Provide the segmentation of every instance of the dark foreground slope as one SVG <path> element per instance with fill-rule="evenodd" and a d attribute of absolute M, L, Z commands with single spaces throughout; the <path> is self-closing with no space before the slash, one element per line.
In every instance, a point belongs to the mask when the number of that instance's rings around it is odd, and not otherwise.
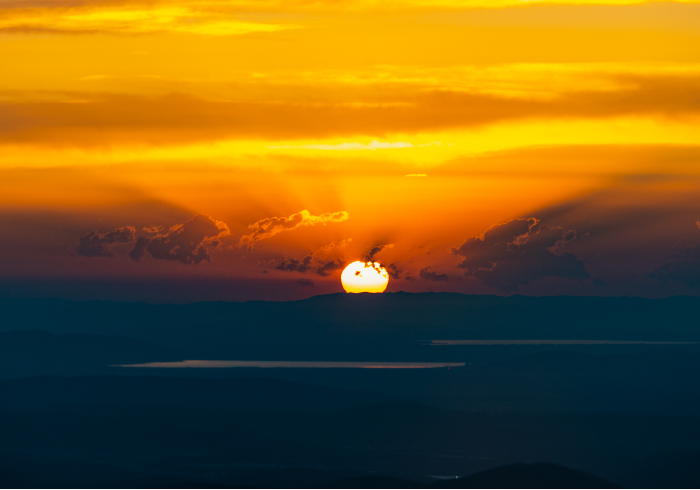
<path fill-rule="evenodd" d="M 119 487 L 136 485 L 133 481 L 149 478 L 165 478 L 195 481 L 214 486 L 312 486 L 333 480 L 375 474 L 427 484 L 433 477 L 464 476 L 506 464 L 549 462 L 580 469 L 622 486 L 645 487 L 652 473 L 658 482 L 679 481 L 676 476 L 665 473 L 664 466 L 700 451 L 700 417 L 665 417 L 617 414 L 565 415 L 489 414 L 443 410 L 402 402 L 392 402 L 326 414 L 241 412 L 220 408 L 186 407 L 159 405 L 136 407 L 61 407 L 27 411 L 0 410 L 1 471 L 17 472 L 30 480 L 39 475 L 63 481 L 69 486 L 106 487 L 119 480 Z M 689 474 L 685 484 L 697 486 L 700 482 L 692 479 L 694 468 L 674 468 L 674 472 Z"/>
<path fill-rule="evenodd" d="M 623 487 L 699 487 L 700 419 L 700 350 L 696 344 L 613 346 L 530 345 L 434 346 L 430 339 L 591 339 L 700 342 L 696 318 L 700 305 L 698 298 L 651 300 L 628 298 L 507 298 L 436 294 L 395 294 L 374 296 L 329 295 L 291 303 L 205 303 L 186 305 L 161 305 L 0 299 L 0 486 L 92 488 L 225 487 L 318 488 L 358 484 L 373 486 L 450 484 L 488 486 L 517 479 L 523 487 L 539 473 L 539 486 L 576 487 L 575 474 L 555 466 L 513 466 L 547 463 L 580 470 Z M 188 359 L 355 361 L 437 361 L 465 363 L 464 367 L 445 369 L 175 369 L 123 368 L 110 365 Z"/>
<path fill-rule="evenodd" d="M 618 488 L 618 486 L 602 479 L 581 471 L 574 470 L 555 464 L 538 463 L 534 464 L 514 464 L 495 468 L 452 480 L 446 480 L 433 484 L 433 488 L 474 488 L 493 489 L 512 488 L 541 489 L 595 489 Z"/>

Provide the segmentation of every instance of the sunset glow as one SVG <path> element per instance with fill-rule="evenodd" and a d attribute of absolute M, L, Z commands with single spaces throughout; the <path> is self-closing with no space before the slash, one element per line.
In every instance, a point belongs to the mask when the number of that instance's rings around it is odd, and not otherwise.
<path fill-rule="evenodd" d="M 0 227 L 0 282 L 25 285 L 55 280 L 112 281 L 142 281 L 212 284 L 212 280 L 230 280 L 230 289 L 207 286 L 220 299 L 294 299 L 341 291 L 340 273 L 354 257 L 384 263 L 392 278 L 387 291 L 449 291 L 484 294 L 546 294 L 639 295 L 696 294 L 697 288 L 676 272 L 675 259 L 700 243 L 699 171 L 700 3 L 625 1 L 425 1 L 359 2 L 137 0 L 111 1 L 0 3 Z M 462 246 L 492 230 L 504 232 L 513 220 L 536 220 L 528 241 L 500 251 L 498 241 Z M 556 246 L 534 247 L 543 226 Z"/>
<path fill-rule="evenodd" d="M 357 261 L 348 265 L 343 271 L 341 277 L 342 285 L 346 292 L 351 293 L 360 293 L 364 292 L 373 293 L 381 293 L 385 291 L 389 282 L 389 276 L 385 268 L 378 263 Z"/>

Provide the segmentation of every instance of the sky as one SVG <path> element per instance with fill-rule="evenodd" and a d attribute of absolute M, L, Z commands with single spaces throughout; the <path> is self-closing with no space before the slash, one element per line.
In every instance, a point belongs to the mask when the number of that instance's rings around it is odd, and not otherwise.
<path fill-rule="evenodd" d="M 0 294 L 178 302 L 200 300 L 289 300 L 342 291 L 339 274 L 348 262 L 374 259 L 392 275 L 387 291 L 448 291 L 472 294 L 581 295 L 662 297 L 700 292 L 700 2 L 464 0 L 201 0 L 0 0 Z"/>

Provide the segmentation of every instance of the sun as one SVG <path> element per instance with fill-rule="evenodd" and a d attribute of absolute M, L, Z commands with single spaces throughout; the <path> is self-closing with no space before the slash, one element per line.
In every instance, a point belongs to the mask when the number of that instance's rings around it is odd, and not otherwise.
<path fill-rule="evenodd" d="M 346 292 L 351 293 L 359 293 L 363 292 L 380 293 L 386 290 L 389 280 L 389 276 L 385 268 L 376 262 L 371 262 L 355 261 L 347 266 L 343 271 L 341 278 L 342 285 Z"/>

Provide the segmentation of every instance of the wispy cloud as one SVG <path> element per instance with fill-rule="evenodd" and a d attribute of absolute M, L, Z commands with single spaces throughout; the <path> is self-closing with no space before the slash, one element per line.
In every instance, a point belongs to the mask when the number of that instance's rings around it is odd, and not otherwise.
<path fill-rule="evenodd" d="M 385 141 L 326 143 L 328 139 L 345 138 L 355 134 L 419 133 L 477 128 L 520 121 L 604 120 L 614 118 L 651 118 L 666 124 L 670 121 L 693 125 L 700 114 L 696 100 L 700 91 L 700 74 L 678 76 L 616 76 L 617 80 L 626 86 L 610 90 L 595 90 L 556 94 L 547 100 L 448 90 L 426 91 L 426 86 L 409 84 L 395 89 L 396 97 L 408 103 L 404 106 L 376 107 L 339 106 L 334 102 L 316 102 L 272 101 L 272 92 L 237 100 L 215 100 L 179 93 L 149 97 L 129 94 L 70 92 L 70 100 L 47 100 L 33 95 L 33 100 L 14 92 L 3 101 L 4 94 L 0 92 L 0 141 L 84 146 L 143 142 L 154 143 L 205 141 L 233 139 L 262 138 L 286 143 L 266 146 L 269 150 L 342 152 L 408 150 L 423 147 L 448 147 L 448 143 L 435 142 Z M 310 139 L 320 143 L 295 144 L 291 142 Z M 336 88 L 340 92 L 349 88 L 341 83 Z"/>
<path fill-rule="evenodd" d="M 280 233 L 293 230 L 301 227 L 310 226 L 335 222 L 341 222 L 349 219 L 349 214 L 345 211 L 326 213 L 319 215 L 313 215 L 307 210 L 303 210 L 288 217 L 275 217 L 263 219 L 249 226 L 251 233 L 241 237 L 238 246 L 252 249 L 255 243 L 261 240 L 268 239 Z"/>
<path fill-rule="evenodd" d="M 173 32 L 215 36 L 239 35 L 254 32 L 269 32 L 300 27 L 295 25 L 273 24 L 242 21 L 230 15 L 215 14 L 204 12 L 185 6 L 159 6 L 153 7 L 136 5 L 127 7 L 77 8 L 32 8 L 5 10 L 0 19 L 0 31 L 49 32 L 68 34 L 108 33 L 123 34 L 148 34 L 162 32 Z"/>
<path fill-rule="evenodd" d="M 227 224 L 200 213 L 187 222 L 173 226 L 167 231 L 160 233 L 155 229 L 147 229 L 146 231 L 151 233 L 156 232 L 156 236 L 148 237 L 139 237 L 134 248 L 129 254 L 133 260 L 138 261 L 144 256 L 145 252 L 149 252 L 154 259 L 178 261 L 184 264 L 198 264 L 205 260 L 210 262 L 210 256 L 206 250 L 210 247 L 216 247 L 220 245 L 223 238 L 231 235 Z"/>
<path fill-rule="evenodd" d="M 425 144 L 419 144 L 415 145 L 409 142 L 382 142 L 377 140 L 373 140 L 369 143 L 347 142 L 336 144 L 321 144 L 299 145 L 290 145 L 268 146 L 268 149 L 302 149 L 332 151 L 350 151 L 375 150 L 394 149 L 413 148 L 433 146 L 441 146 L 442 142 L 433 142 Z"/>

